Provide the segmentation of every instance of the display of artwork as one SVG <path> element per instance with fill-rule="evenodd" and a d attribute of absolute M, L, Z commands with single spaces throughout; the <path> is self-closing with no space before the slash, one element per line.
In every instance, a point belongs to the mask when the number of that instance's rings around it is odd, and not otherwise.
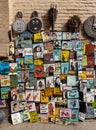
<path fill-rule="evenodd" d="M 80 37 L 80 33 L 58 32 L 59 31 L 51 32 L 41 31 L 41 32 L 33 34 L 33 37 L 26 40 L 25 35 L 21 40 L 19 35 L 14 42 L 15 46 L 14 51 L 14 63 L 6 62 L 0 62 L 0 78 L 1 88 L 0 86 L 1 100 L 2 98 L 0 105 L 2 109 L 3 105 L 5 108 L 5 99 L 10 98 L 11 117 L 13 125 L 27 121 L 32 122 L 49 122 L 57 124 L 66 124 L 77 123 L 80 119 L 80 121 L 84 121 L 86 119 L 95 119 L 96 117 L 96 73 L 95 69 L 96 67 L 96 63 L 95 44 L 91 43 L 85 43 Z M 27 37 L 30 34 L 29 31 Z M 8 94 L 11 93 L 11 95 Z"/>

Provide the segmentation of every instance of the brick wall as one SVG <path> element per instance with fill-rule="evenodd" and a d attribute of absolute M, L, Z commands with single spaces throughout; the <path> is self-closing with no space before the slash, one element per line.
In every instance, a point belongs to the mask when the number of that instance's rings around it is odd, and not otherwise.
<path fill-rule="evenodd" d="M 48 17 L 47 16 L 48 12 L 49 7 L 50 9 L 50 4 L 53 3 L 57 4 L 58 14 L 55 26 L 55 30 L 64 30 L 64 26 L 67 21 L 71 15 L 72 16 L 75 15 L 75 14 L 80 16 L 82 23 L 83 23 L 85 19 L 92 15 L 95 15 L 96 13 L 96 0 L 0 0 L 0 28 L 2 33 L 0 35 L 0 43 L 2 44 L 0 48 L 0 49 L 0 55 L 2 51 L 6 51 L 4 49 L 4 46 L 8 52 L 8 40 L 7 33 L 10 26 L 14 20 L 15 14 L 16 16 L 17 11 L 21 11 L 23 12 L 24 20 L 28 23 L 30 19 L 31 13 L 35 10 L 39 12 L 39 16 L 42 20 L 43 24 L 43 29 L 47 29 L 49 28 Z M 82 37 L 85 38 L 83 34 L 82 32 Z M 4 42 L 5 44 L 6 42 L 6 48 L 5 46 Z M 1 49 L 2 48 L 3 46 L 3 49 Z"/>
<path fill-rule="evenodd" d="M 14 14 L 12 14 L 12 21 L 14 18 L 14 16 L 18 10 L 21 10 L 23 12 L 25 21 L 28 22 L 30 20 L 30 16 L 33 11 L 36 10 L 39 12 L 40 19 L 41 17 L 43 21 L 43 28 L 48 27 L 47 12 L 50 7 L 50 4 L 54 2 L 56 4 L 57 4 L 58 11 L 58 15 L 55 27 L 56 30 L 63 30 L 64 25 L 69 18 L 71 16 L 75 14 L 79 15 L 82 21 L 82 22 L 88 17 L 92 15 L 96 14 L 96 0 L 26 0 L 28 1 L 24 0 L 22 0 L 16 1 L 18 0 L 13 0 L 14 2 L 13 1 Z"/>
<path fill-rule="evenodd" d="M 7 33 L 9 28 L 9 13 L 8 0 L 0 0 L 0 55 L 7 55 L 8 53 L 8 37 Z"/>

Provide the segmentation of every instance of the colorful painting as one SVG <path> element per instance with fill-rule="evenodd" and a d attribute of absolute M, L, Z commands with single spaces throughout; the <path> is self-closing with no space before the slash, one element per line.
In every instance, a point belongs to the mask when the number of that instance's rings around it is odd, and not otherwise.
<path fill-rule="evenodd" d="M 0 98 L 3 100 L 10 98 L 11 118 L 13 124 L 17 124 L 25 121 L 34 122 L 40 121 L 41 122 L 48 122 L 56 124 L 62 124 L 64 125 L 73 124 L 79 121 L 83 121 L 87 119 L 96 118 L 96 100 L 95 102 L 96 94 L 96 42 L 88 43 L 86 41 L 80 38 L 80 32 L 68 32 L 54 31 L 44 30 L 33 34 L 29 33 L 31 32 L 26 31 L 16 37 L 13 45 L 12 41 L 9 46 L 10 48 L 10 55 L 12 55 L 13 59 L 12 61 L 0 61 Z M 3 107 L 5 103 L 1 104 L 1 107 Z M 16 110 L 15 108 L 16 105 Z"/>

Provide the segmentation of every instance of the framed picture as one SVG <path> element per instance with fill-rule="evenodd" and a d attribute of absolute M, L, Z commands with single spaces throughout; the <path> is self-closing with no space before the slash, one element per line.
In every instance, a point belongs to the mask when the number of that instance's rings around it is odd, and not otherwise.
<path fill-rule="evenodd" d="M 38 120 L 38 115 L 36 111 L 33 111 L 29 112 L 30 116 L 30 120 L 28 121 L 33 122 L 37 122 Z"/>
<path fill-rule="evenodd" d="M 34 39 L 34 43 L 42 42 L 42 37 L 41 32 L 38 32 L 33 34 L 34 36 L 33 37 Z"/>
<path fill-rule="evenodd" d="M 44 76 L 44 66 L 42 65 L 38 65 L 40 66 L 34 66 L 34 77 L 37 78 L 43 78 Z"/>
<path fill-rule="evenodd" d="M 56 61 L 60 61 L 61 60 L 60 56 L 61 52 L 58 48 L 58 51 L 56 48 L 53 52 L 53 59 L 56 63 Z"/>
<path fill-rule="evenodd" d="M 14 53 L 15 58 L 22 58 L 24 55 L 24 49 L 15 49 L 15 55 Z"/>
<path fill-rule="evenodd" d="M 36 111 L 36 107 L 34 102 L 31 102 L 27 103 L 27 108 L 29 112 L 34 111 Z"/>
<path fill-rule="evenodd" d="M 8 106 L 7 100 L 3 99 L 0 99 L 0 109 L 3 108 L 7 108 Z"/>
<path fill-rule="evenodd" d="M 9 55 L 13 55 L 15 51 L 15 49 L 13 48 L 15 48 L 14 44 L 16 43 L 12 42 L 9 42 Z"/>
<path fill-rule="evenodd" d="M 53 76 L 54 74 L 55 68 L 55 64 L 44 64 L 44 68 L 45 76 Z"/>
<path fill-rule="evenodd" d="M 12 124 L 15 125 L 21 123 L 22 123 L 22 119 L 20 113 L 19 112 L 11 114 Z"/>
<path fill-rule="evenodd" d="M 48 103 L 49 101 L 49 96 L 46 96 L 44 91 L 41 91 L 40 94 L 40 99 L 41 103 Z"/>
<path fill-rule="evenodd" d="M 20 93 L 24 92 L 25 88 L 25 87 L 24 83 L 18 83 L 17 89 L 19 93 Z"/>
<path fill-rule="evenodd" d="M 33 63 L 33 55 L 25 55 L 24 58 L 24 62 L 25 64 L 29 64 Z"/>
<path fill-rule="evenodd" d="M 40 113 L 42 114 L 46 113 L 44 114 L 48 113 L 48 104 L 40 104 Z"/>
<path fill-rule="evenodd" d="M 19 109 L 20 111 L 28 109 L 27 108 L 27 102 L 25 101 L 20 101 L 19 104 Z"/>
<path fill-rule="evenodd" d="M 61 73 L 61 63 L 60 62 L 56 62 L 55 64 L 55 68 L 54 73 L 56 75 L 60 75 Z"/>
<path fill-rule="evenodd" d="M 68 41 L 62 41 L 62 49 L 65 50 L 73 50 L 73 44 L 72 40 Z"/>
<path fill-rule="evenodd" d="M 87 81 L 85 80 L 81 80 L 80 83 L 80 91 L 84 92 L 82 93 L 85 94 L 86 94 L 87 90 Z"/>
<path fill-rule="evenodd" d="M 81 112 L 79 112 L 79 119 L 80 121 L 84 121 L 85 119 L 86 114 Z"/>
<path fill-rule="evenodd" d="M 40 91 L 38 90 L 34 90 L 33 93 L 33 101 L 36 102 L 40 102 Z"/>
<path fill-rule="evenodd" d="M 33 89 L 37 87 L 37 78 L 34 77 L 34 73 L 29 73 L 29 83 L 28 87 L 26 86 L 24 86 L 28 89 Z"/>
<path fill-rule="evenodd" d="M 8 75 L 10 72 L 10 63 L 8 62 L 0 62 L 0 74 L 4 75 Z"/>
<path fill-rule="evenodd" d="M 62 50 L 61 53 L 61 61 L 64 62 L 68 62 L 69 60 L 69 50 Z"/>
<path fill-rule="evenodd" d="M 79 112 L 78 109 L 72 109 L 71 113 L 72 111 L 71 116 L 70 118 L 69 116 L 69 121 L 72 122 L 78 122 L 78 116 Z"/>
<path fill-rule="evenodd" d="M 85 118 L 88 118 L 86 119 L 91 118 L 95 118 L 94 112 L 94 108 L 93 110 L 92 106 L 87 106 L 86 109 L 86 114 Z"/>
<path fill-rule="evenodd" d="M 45 80 L 43 79 L 38 79 L 37 82 L 37 90 L 44 90 L 45 88 Z"/>
<path fill-rule="evenodd" d="M 67 86 L 75 86 L 79 83 L 78 82 L 76 75 L 67 75 Z"/>
<path fill-rule="evenodd" d="M 10 74 L 17 74 L 17 63 L 10 63 Z"/>
<path fill-rule="evenodd" d="M 29 101 L 33 101 L 33 90 L 25 90 L 26 100 Z"/>
<path fill-rule="evenodd" d="M 54 75 L 54 83 L 55 87 L 60 87 L 61 83 L 60 75 Z"/>
<path fill-rule="evenodd" d="M 45 53 L 43 57 L 44 57 L 44 62 L 45 64 L 54 63 L 53 54 L 54 53 Z"/>
<path fill-rule="evenodd" d="M 10 87 L 17 87 L 18 85 L 18 77 L 15 73 L 15 75 L 10 75 Z"/>
<path fill-rule="evenodd" d="M 9 88 L 11 87 L 4 87 L 0 88 L 1 95 L 1 99 L 8 99 L 9 97 L 9 93 L 11 89 Z"/>
<path fill-rule="evenodd" d="M 50 31 L 46 30 L 42 31 L 41 30 L 41 34 L 42 36 L 43 42 L 47 42 L 51 40 L 51 38 Z"/>
<path fill-rule="evenodd" d="M 60 117 L 63 118 L 67 118 L 71 117 L 71 109 L 67 108 L 60 108 Z"/>
<path fill-rule="evenodd" d="M 32 48 L 32 40 L 30 39 L 25 40 L 21 40 L 21 38 L 16 38 L 15 41 L 15 49 L 19 49 L 28 48 Z"/>
<path fill-rule="evenodd" d="M 76 87 L 72 88 L 72 90 L 67 92 L 67 98 L 70 99 L 79 98 L 79 94 L 78 89 L 79 88 Z"/>
<path fill-rule="evenodd" d="M 18 93 L 18 100 L 21 101 L 25 101 L 26 100 L 25 93 L 23 91 L 22 93 Z"/>
<path fill-rule="evenodd" d="M 17 93 L 18 95 L 17 88 L 12 88 L 11 91 L 11 100 L 14 101 L 18 99 Z"/>
<path fill-rule="evenodd" d="M 24 56 L 27 55 L 33 55 L 33 51 L 32 48 L 24 48 Z"/>
<path fill-rule="evenodd" d="M 18 83 L 22 82 L 22 72 L 23 71 L 19 70 L 18 69 L 17 78 Z M 18 86 L 18 85 L 17 84 L 17 86 Z"/>
<path fill-rule="evenodd" d="M 53 76 L 50 76 L 46 77 L 46 87 L 54 88 L 54 80 Z"/>
<path fill-rule="evenodd" d="M 83 41 L 81 40 L 76 40 L 75 43 L 75 49 L 78 50 L 82 50 L 83 48 Z"/>
<path fill-rule="evenodd" d="M 90 103 L 94 102 L 94 96 L 92 92 L 86 92 L 86 94 L 84 96 L 84 100 L 86 103 Z"/>
<path fill-rule="evenodd" d="M 35 59 L 39 58 L 43 58 L 44 47 L 43 43 L 39 43 L 37 44 L 33 44 L 33 51 L 34 57 Z"/>
<path fill-rule="evenodd" d="M 19 102 L 17 101 L 11 101 L 11 113 L 14 113 L 19 111 Z"/>
<path fill-rule="evenodd" d="M 54 49 L 61 49 L 62 45 L 61 47 L 61 40 L 55 40 L 53 41 Z"/>
<path fill-rule="evenodd" d="M 8 75 L 2 75 L 0 76 L 1 80 L 1 87 L 8 86 L 10 86 L 10 76 Z"/>
<path fill-rule="evenodd" d="M 87 79 L 87 84 L 86 85 L 87 89 L 91 89 L 94 88 L 94 79 Z"/>
<path fill-rule="evenodd" d="M 70 59 L 70 70 L 72 71 L 76 71 L 77 69 L 77 63 L 74 59 Z"/>
<path fill-rule="evenodd" d="M 86 55 L 89 56 L 94 56 L 94 45 L 90 44 L 86 44 Z"/>
<path fill-rule="evenodd" d="M 34 59 L 34 65 L 43 65 L 43 60 L 41 59 Z"/>
<path fill-rule="evenodd" d="M 63 62 L 65 63 L 61 63 L 61 73 L 64 74 L 68 74 L 69 72 L 69 68 L 70 70 L 69 66 L 69 62 Z"/>
<path fill-rule="evenodd" d="M 71 33 L 69 32 L 64 32 L 62 33 L 63 37 L 63 40 L 71 40 Z"/>
<path fill-rule="evenodd" d="M 62 40 L 62 32 L 61 32 L 53 31 L 55 32 L 51 32 L 51 40 Z"/>
<path fill-rule="evenodd" d="M 44 91 L 45 92 L 45 96 L 52 96 L 53 94 L 54 89 L 52 88 L 46 87 Z"/>
<path fill-rule="evenodd" d="M 82 50 L 78 50 L 77 53 L 77 59 L 78 61 L 82 60 L 83 56 Z"/>
<path fill-rule="evenodd" d="M 68 98 L 68 108 L 72 108 L 71 109 L 75 108 L 79 108 L 79 100 L 77 99 L 71 99 L 69 100 Z"/>
<path fill-rule="evenodd" d="M 55 114 L 55 102 L 48 102 L 48 115 L 51 116 Z"/>
<path fill-rule="evenodd" d="M 22 82 L 28 82 L 29 80 L 29 70 L 23 70 L 22 73 Z"/>
<path fill-rule="evenodd" d="M 48 42 L 44 43 L 44 48 L 47 52 L 48 53 L 52 53 L 54 48 L 53 47 L 53 41 Z"/>
<path fill-rule="evenodd" d="M 67 84 L 66 83 L 62 84 L 61 82 L 60 86 L 60 90 L 63 92 L 71 91 L 72 90 L 72 86 L 67 86 Z"/>
<path fill-rule="evenodd" d="M 30 115 L 28 110 L 23 110 L 25 111 L 21 111 L 20 114 L 23 122 L 26 121 L 28 121 L 30 119 Z"/>

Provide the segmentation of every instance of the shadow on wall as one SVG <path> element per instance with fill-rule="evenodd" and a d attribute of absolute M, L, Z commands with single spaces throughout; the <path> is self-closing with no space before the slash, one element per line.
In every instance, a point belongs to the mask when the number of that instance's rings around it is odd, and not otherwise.
<path fill-rule="evenodd" d="M 48 12 L 46 12 L 45 15 L 42 16 L 42 18 L 43 26 L 44 30 L 49 30 L 51 25 L 48 18 Z"/>

